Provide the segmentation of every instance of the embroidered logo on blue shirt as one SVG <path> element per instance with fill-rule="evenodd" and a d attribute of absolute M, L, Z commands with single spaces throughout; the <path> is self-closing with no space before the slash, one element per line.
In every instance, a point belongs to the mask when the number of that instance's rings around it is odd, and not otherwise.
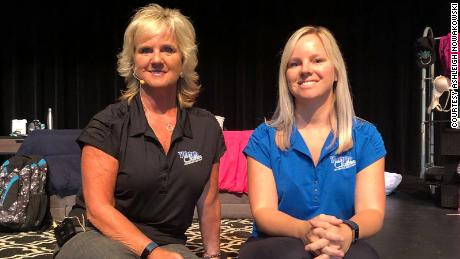
<path fill-rule="evenodd" d="M 350 156 L 342 156 L 338 157 L 334 156 L 330 156 L 331 163 L 334 165 L 334 171 L 337 171 L 347 169 L 352 167 L 356 165 L 356 160 L 355 160 Z"/>
<path fill-rule="evenodd" d="M 184 165 L 187 165 L 198 162 L 202 160 L 202 155 L 201 155 L 196 151 L 178 151 L 178 154 L 181 159 L 183 159 L 184 163 Z"/>

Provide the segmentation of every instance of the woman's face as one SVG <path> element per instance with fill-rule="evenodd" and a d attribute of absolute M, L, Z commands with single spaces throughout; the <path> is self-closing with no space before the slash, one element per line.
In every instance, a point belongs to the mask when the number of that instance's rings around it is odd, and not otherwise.
<path fill-rule="evenodd" d="M 301 37 L 296 44 L 287 65 L 286 76 L 291 94 L 298 100 L 304 99 L 307 100 L 311 100 L 320 97 L 325 97 L 330 95 L 332 90 L 333 84 L 336 79 L 335 70 L 333 65 L 327 54 L 323 45 L 319 37 L 314 34 L 308 34 Z"/>
<path fill-rule="evenodd" d="M 135 72 L 139 79 L 145 80 L 145 85 L 155 88 L 176 87 L 179 76 L 182 71 L 182 57 L 174 34 L 168 30 L 160 29 L 161 30 L 153 31 L 139 30 L 134 37 L 135 51 L 134 56 Z"/>

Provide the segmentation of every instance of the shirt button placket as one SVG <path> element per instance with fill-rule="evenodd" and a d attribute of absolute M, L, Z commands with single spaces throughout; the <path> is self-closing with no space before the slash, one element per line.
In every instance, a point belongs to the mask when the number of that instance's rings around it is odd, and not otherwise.
<path fill-rule="evenodd" d="M 319 168 L 315 167 L 314 172 L 313 189 L 313 200 L 315 204 L 319 205 L 319 194 L 320 196 L 319 190 L 318 169 Z"/>
<path fill-rule="evenodd" d="M 165 161 L 161 168 L 161 182 L 160 193 L 163 194 L 167 194 L 168 190 L 168 183 L 169 173 L 168 164 L 166 159 L 163 160 Z"/>

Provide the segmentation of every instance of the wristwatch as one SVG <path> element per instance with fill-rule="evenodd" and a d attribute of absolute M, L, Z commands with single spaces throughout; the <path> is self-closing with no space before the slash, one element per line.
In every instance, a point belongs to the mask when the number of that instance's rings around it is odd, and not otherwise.
<path fill-rule="evenodd" d="M 359 240 L 359 228 L 358 224 L 350 220 L 342 220 L 342 222 L 351 228 L 353 234 L 352 237 L 352 243 L 354 243 Z"/>
<path fill-rule="evenodd" d="M 142 253 L 140 258 L 143 259 L 147 259 L 148 257 L 152 252 L 155 248 L 156 248 L 160 246 L 156 243 L 152 241 L 152 242 L 147 245 L 144 249 Z"/>

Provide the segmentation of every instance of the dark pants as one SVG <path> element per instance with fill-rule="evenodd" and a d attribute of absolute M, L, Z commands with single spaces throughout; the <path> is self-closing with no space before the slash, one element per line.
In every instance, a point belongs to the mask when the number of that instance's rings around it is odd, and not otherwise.
<path fill-rule="evenodd" d="M 299 239 L 288 237 L 250 237 L 245 244 L 241 248 L 239 254 L 239 259 L 257 259 L 261 258 L 268 259 L 311 259 L 316 257 L 305 250 L 303 242 Z M 361 240 L 359 240 L 350 247 L 344 258 L 345 259 L 379 259 L 377 252 L 367 243 Z"/>
<path fill-rule="evenodd" d="M 82 258 L 87 259 L 138 259 L 139 257 L 122 244 L 106 237 L 98 231 L 94 229 L 92 229 L 85 232 L 78 233 L 64 244 L 62 248 L 57 248 L 55 254 L 55 258 L 59 259 L 62 258 L 68 259 L 73 258 L 78 259 Z M 181 254 L 186 259 L 197 259 L 199 258 L 184 245 L 180 244 L 169 244 L 161 247 L 167 250 Z"/>

